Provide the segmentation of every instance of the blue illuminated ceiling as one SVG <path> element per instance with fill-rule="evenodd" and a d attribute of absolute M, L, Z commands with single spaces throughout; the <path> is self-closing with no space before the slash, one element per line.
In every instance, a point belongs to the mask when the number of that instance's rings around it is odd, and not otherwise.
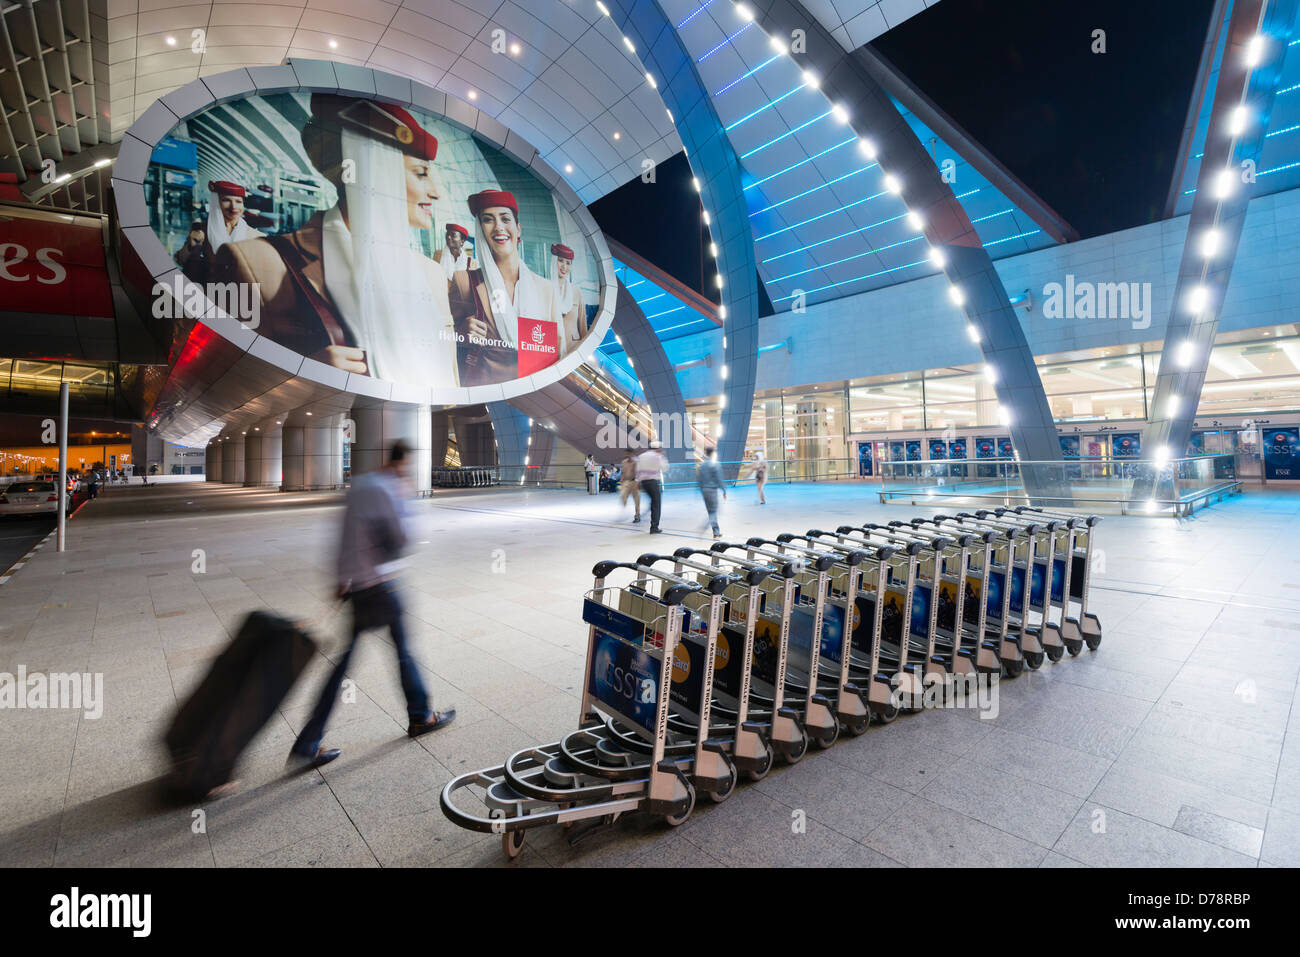
<path fill-rule="evenodd" d="M 817 77 L 803 73 L 792 56 L 751 22 L 742 19 L 731 1 L 701 4 L 695 0 L 663 0 L 663 9 L 678 25 L 679 36 L 696 61 L 696 67 L 745 170 L 744 191 L 755 241 L 759 273 L 776 310 L 785 311 L 802 298 L 809 305 L 935 274 L 919 225 L 907 221 L 905 204 L 889 189 L 868 145 L 860 142 L 847 120 L 819 91 Z M 1055 244 L 1056 240 L 979 173 L 960 152 L 941 140 L 917 115 L 895 103 L 922 142 L 933 149 L 937 164 L 952 158 L 952 185 L 991 255 L 996 259 Z"/>
<path fill-rule="evenodd" d="M 1264 118 L 1266 132 L 1257 167 L 1253 195 L 1262 196 L 1300 187 L 1300 39 L 1288 39 L 1270 114 Z M 1227 30 L 1220 30 L 1204 95 L 1199 104 L 1195 129 L 1171 215 L 1185 215 L 1190 212 L 1195 194 L 1210 116 L 1212 112 Z M 1300 22 L 1292 25 L 1291 36 L 1295 38 Z M 1230 12 L 1230 5 L 1226 5 L 1225 18 Z M 1258 121 L 1258 116 L 1247 120 Z"/>
<path fill-rule="evenodd" d="M 655 280 L 615 256 L 614 261 L 615 273 L 636 300 L 661 341 L 665 341 L 718 328 L 718 322 Z M 603 360 L 617 364 L 630 374 L 636 375 L 611 327 L 598 350 Z"/>

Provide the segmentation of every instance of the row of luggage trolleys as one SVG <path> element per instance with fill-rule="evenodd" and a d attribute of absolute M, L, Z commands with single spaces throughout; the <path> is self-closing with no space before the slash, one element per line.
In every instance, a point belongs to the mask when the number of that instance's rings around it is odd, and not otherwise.
<path fill-rule="evenodd" d="M 499 834 L 507 857 L 519 855 L 528 829 L 557 823 L 568 829 L 570 841 L 633 810 L 659 815 L 674 827 L 688 819 L 701 792 L 717 803 L 731 796 L 741 775 L 759 781 L 778 758 L 794 764 L 813 746 L 829 749 L 843 732 L 853 736 L 921 708 L 927 684 L 959 675 L 1015 675 L 1101 644 L 1101 625 L 1087 607 L 1095 517 L 1052 512 L 1026 506 L 758 538 L 598 564 L 582 610 L 589 630 L 579 728 L 555 743 L 521 749 L 500 766 L 461 775 L 444 786 L 440 805 L 451 820 L 468 829 Z"/>
<path fill-rule="evenodd" d="M 465 466 L 453 468 L 445 467 L 435 468 L 432 473 L 432 484 L 436 487 L 481 487 L 501 484 L 496 467 Z"/>

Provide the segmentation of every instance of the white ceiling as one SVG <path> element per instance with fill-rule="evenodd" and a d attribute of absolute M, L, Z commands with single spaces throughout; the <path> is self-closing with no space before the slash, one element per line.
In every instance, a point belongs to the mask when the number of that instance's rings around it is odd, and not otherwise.
<path fill-rule="evenodd" d="M 92 34 L 108 41 L 97 46 L 97 78 L 105 90 L 110 138 L 115 140 L 158 98 L 199 77 L 242 66 L 279 64 L 287 57 L 326 59 L 371 67 L 414 79 L 467 100 L 531 141 L 553 167 L 562 172 L 584 201 L 592 201 L 641 173 L 644 158 L 657 164 L 680 151 L 681 145 L 657 90 L 648 83 L 635 56 L 622 45 L 619 30 L 588 0 L 299 0 L 262 0 L 256 3 L 203 0 L 91 0 Z M 202 53 L 192 50 L 194 30 L 203 30 Z M 496 31 L 505 44 L 504 52 L 492 51 Z"/>

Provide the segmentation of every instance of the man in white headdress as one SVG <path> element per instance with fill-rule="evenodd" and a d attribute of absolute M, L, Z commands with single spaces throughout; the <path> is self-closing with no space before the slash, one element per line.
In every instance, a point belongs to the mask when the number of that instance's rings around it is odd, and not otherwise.
<path fill-rule="evenodd" d="M 313 217 L 294 233 L 227 245 L 218 256 L 216 274 L 225 280 L 258 282 L 262 298 L 260 333 L 302 354 L 349 372 L 420 386 L 447 387 L 458 386 L 456 340 L 447 301 L 447 280 L 439 264 L 413 247 L 413 230 L 431 228 L 434 202 L 444 195 L 433 166 L 438 142 L 409 112 L 396 106 L 330 94 L 312 94 L 312 118 L 303 131 L 303 144 L 314 165 L 339 188 L 339 204 Z M 354 163 L 355 180 L 341 176 L 345 157 Z"/>
<path fill-rule="evenodd" d="M 555 287 L 558 307 L 563 317 L 565 335 L 569 348 L 575 345 L 587 334 L 586 312 L 580 290 L 572 275 L 574 252 L 570 247 L 556 242 L 550 248 L 552 259 L 551 277 Z"/>
<path fill-rule="evenodd" d="M 553 283 L 531 271 L 518 252 L 522 234 L 516 198 L 505 190 L 486 190 L 468 197 L 468 204 L 475 221 L 479 267 L 454 274 L 448 293 L 456 330 L 466 340 L 459 345 L 460 381 L 465 386 L 502 382 L 529 375 L 554 363 L 566 350 L 564 327 Z"/>
<path fill-rule="evenodd" d="M 248 225 L 245 216 L 246 188 L 232 181 L 217 180 L 208 182 L 209 200 L 207 221 L 197 220 L 192 223 L 186 242 L 173 258 L 187 278 L 197 283 L 207 283 L 215 254 L 227 243 L 260 237 L 262 233 Z"/>
<path fill-rule="evenodd" d="M 455 272 L 470 269 L 472 260 L 465 246 L 469 238 L 469 233 L 466 227 L 452 222 L 446 225 L 444 247 L 435 253 L 434 258 L 442 267 L 448 281 L 452 279 Z"/>

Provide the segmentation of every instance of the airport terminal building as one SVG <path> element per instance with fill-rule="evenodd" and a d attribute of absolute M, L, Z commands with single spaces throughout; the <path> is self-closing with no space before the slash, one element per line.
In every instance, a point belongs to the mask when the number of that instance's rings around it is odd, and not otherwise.
<path fill-rule="evenodd" d="M 998 12 L 972 0 L 296 0 L 284 3 L 21 0 L 0 14 L 0 753 L 25 769 L 22 786 L 0 786 L 0 862 L 25 867 L 543 866 L 1298 867 L 1300 859 L 1300 575 L 1293 547 L 1300 495 L 1300 8 L 1294 0 L 1211 0 L 1087 12 L 1017 2 Z M 1079 132 L 1077 117 L 1105 115 L 1110 127 Z"/>

